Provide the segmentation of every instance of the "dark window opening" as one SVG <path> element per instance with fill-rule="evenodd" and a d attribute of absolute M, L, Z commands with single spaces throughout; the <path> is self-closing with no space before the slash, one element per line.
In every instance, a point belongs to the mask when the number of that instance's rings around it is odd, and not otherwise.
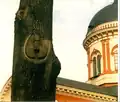
<path fill-rule="evenodd" d="M 94 57 L 93 60 L 93 76 L 96 76 L 96 57 Z"/>
<path fill-rule="evenodd" d="M 97 75 L 101 74 L 101 55 L 98 55 L 97 58 Z"/>

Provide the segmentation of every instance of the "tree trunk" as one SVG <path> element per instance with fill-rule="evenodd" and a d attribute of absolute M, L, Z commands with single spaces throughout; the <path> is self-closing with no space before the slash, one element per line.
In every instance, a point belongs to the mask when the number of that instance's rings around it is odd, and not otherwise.
<path fill-rule="evenodd" d="M 12 80 L 11 101 L 55 101 L 56 83 L 56 79 L 60 71 L 61 67 L 61 65 L 58 59 L 54 53 L 54 51 L 52 41 L 52 18 L 53 0 L 21 0 L 20 3 L 19 9 L 16 14 L 15 23 L 15 29 L 14 46 L 13 65 Z"/>

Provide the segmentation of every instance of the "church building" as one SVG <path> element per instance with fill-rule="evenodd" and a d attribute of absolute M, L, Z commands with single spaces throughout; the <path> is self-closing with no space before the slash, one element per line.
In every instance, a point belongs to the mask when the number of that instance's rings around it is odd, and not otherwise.
<path fill-rule="evenodd" d="M 88 69 L 88 78 L 87 82 L 80 82 L 63 78 L 58 77 L 57 79 L 56 98 L 56 102 L 104 102 L 117 102 L 118 94 L 118 0 L 113 0 L 115 1 L 111 4 L 105 7 L 95 14 L 95 15 L 92 19 L 88 27 L 88 30 L 84 40 L 83 41 L 83 46 L 87 53 L 86 52 L 88 59 L 88 65 L 87 63 Z M 5 84 L 0 93 L 0 101 L 10 101 L 11 99 L 11 77 L 10 77 Z"/>

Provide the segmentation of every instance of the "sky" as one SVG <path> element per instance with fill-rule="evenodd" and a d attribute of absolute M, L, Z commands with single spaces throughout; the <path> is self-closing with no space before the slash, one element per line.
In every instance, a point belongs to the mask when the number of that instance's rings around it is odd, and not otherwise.
<path fill-rule="evenodd" d="M 83 82 L 87 81 L 88 76 L 87 61 L 87 54 L 82 44 L 84 39 L 87 32 L 87 28 L 92 18 L 100 9 L 109 4 L 114 0 L 54 0 L 53 15 L 53 43 L 56 55 L 57 55 L 61 63 L 61 71 L 59 75 L 59 77 L 61 77 L 74 80 Z M 1 0 L 0 3 L 0 14 L 1 12 L 0 19 L 0 46 L 0 67 L 0 90 L 4 85 L 5 83 L 12 74 L 13 47 L 14 39 L 14 23 L 15 13 L 17 12 L 19 5 L 19 0 Z"/>

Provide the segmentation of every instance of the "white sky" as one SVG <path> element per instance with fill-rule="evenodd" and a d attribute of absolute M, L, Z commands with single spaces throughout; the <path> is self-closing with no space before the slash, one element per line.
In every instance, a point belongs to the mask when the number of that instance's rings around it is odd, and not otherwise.
<path fill-rule="evenodd" d="M 59 76 L 65 78 L 71 79 L 84 82 L 87 81 L 88 74 L 87 65 L 87 59 L 86 52 L 83 47 L 82 43 L 85 37 L 87 31 L 87 27 L 91 19 L 98 10 L 99 10 L 113 1 L 114 0 L 54 0 L 53 25 L 53 40 L 55 52 L 56 54 L 59 58 L 61 62 L 62 68 L 61 72 Z M 19 0 L 1 0 L 0 5 L 0 14 L 1 12 L 0 19 L 0 46 L 0 55 L 1 59 L 0 68 L 0 90 L 11 75 L 12 73 L 12 62 L 13 52 L 14 32 L 14 21 L 15 13 L 16 13 L 19 6 Z"/>

